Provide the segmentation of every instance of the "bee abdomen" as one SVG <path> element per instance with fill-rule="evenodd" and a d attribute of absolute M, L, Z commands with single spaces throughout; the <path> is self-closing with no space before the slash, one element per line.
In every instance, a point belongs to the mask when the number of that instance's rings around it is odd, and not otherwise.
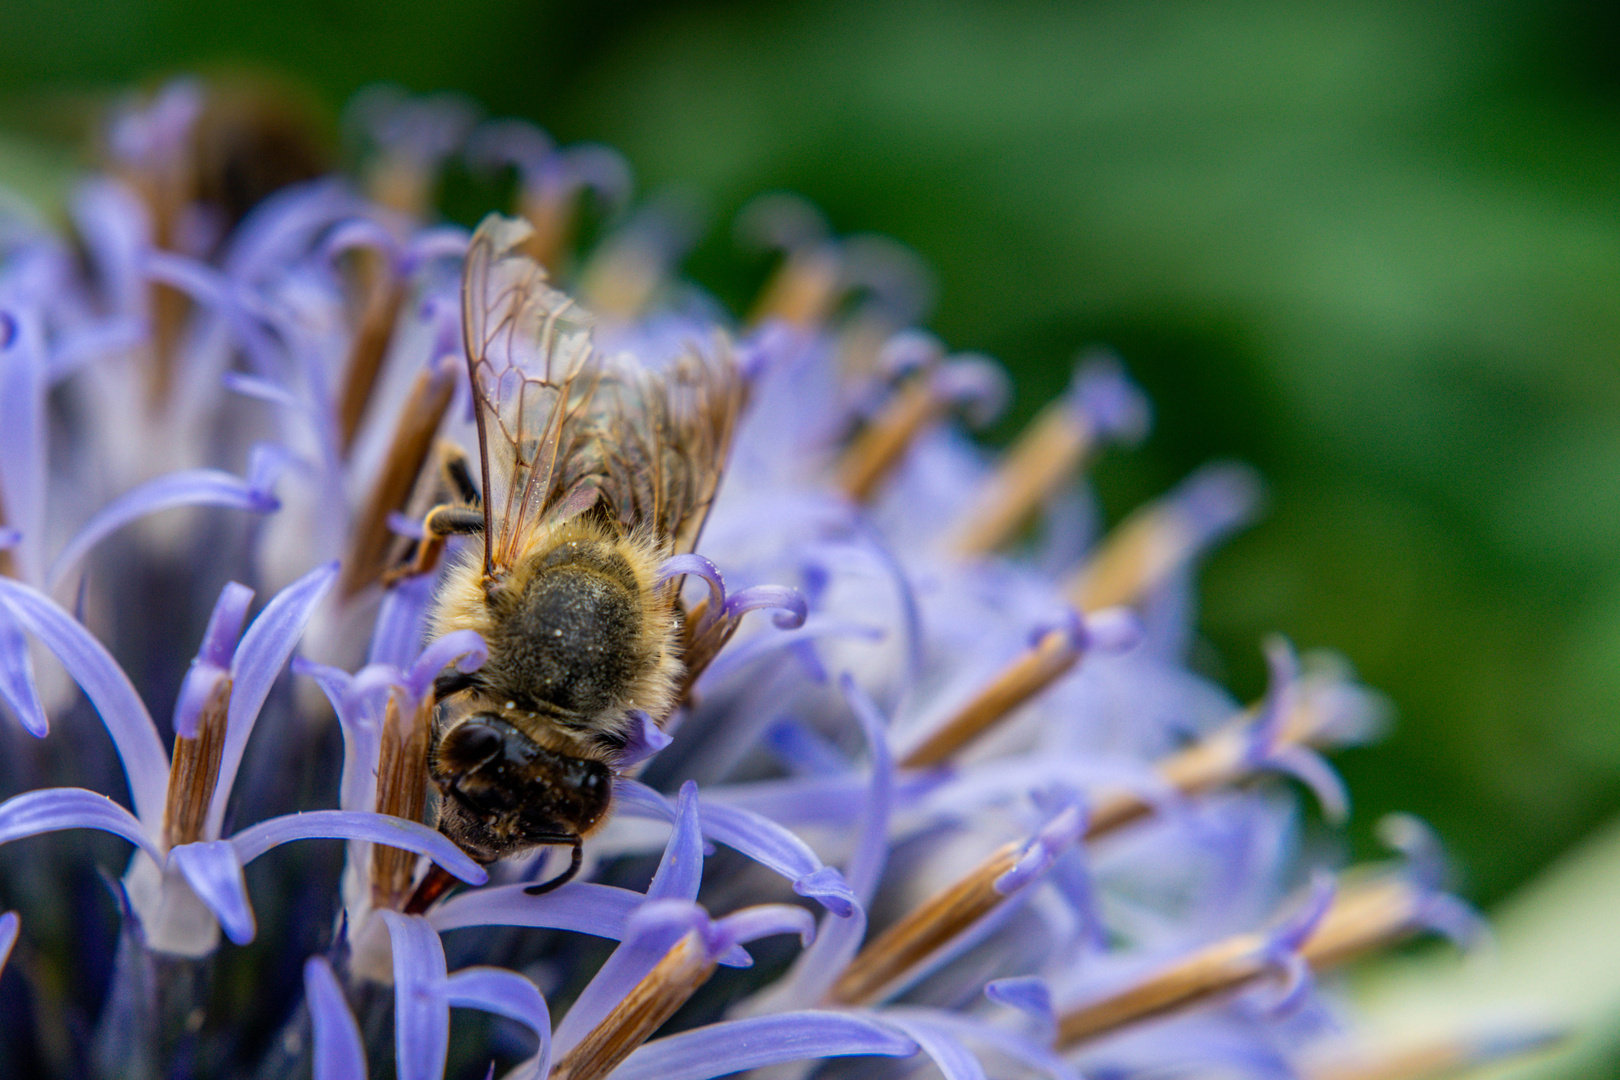
<path fill-rule="evenodd" d="M 496 688 L 521 705 L 535 705 L 558 720 L 586 726 L 623 700 L 647 667 L 635 578 L 628 562 L 606 545 L 571 541 L 548 554 L 514 601 L 502 623 L 498 642 L 491 642 L 492 652 L 501 651 L 503 663 L 485 668 L 503 672 L 512 685 Z"/>

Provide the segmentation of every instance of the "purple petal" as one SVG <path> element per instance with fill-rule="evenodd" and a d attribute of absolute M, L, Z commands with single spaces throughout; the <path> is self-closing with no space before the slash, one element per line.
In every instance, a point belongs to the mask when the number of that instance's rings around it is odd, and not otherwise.
<path fill-rule="evenodd" d="M 1303 905 L 1268 934 L 1268 947 L 1277 952 L 1291 952 L 1297 950 L 1312 934 L 1331 907 L 1337 891 L 1335 882 L 1331 874 L 1319 872 L 1313 876 L 1309 893 Z"/>
<path fill-rule="evenodd" d="M 315 236 L 342 219 L 368 212 L 368 206 L 349 189 L 345 180 L 326 178 L 293 185 L 270 196 L 253 209 L 232 235 L 223 262 L 226 274 L 239 281 L 252 282 L 289 263 L 300 254 L 310 249 Z"/>
<path fill-rule="evenodd" d="M 1081 837 L 1085 828 L 1084 816 L 1078 807 L 1071 806 L 1055 815 L 1029 842 L 1015 865 L 993 883 L 994 890 L 1005 896 L 1020 890 L 1043 876 L 1060 855 Z"/>
<path fill-rule="evenodd" d="M 431 642 L 405 672 L 404 687 L 416 702 L 422 701 L 432 690 L 434 681 L 444 668 L 451 666 L 464 673 L 476 670 L 487 660 L 488 650 L 483 638 L 477 631 L 466 629 L 449 632 Z"/>
<path fill-rule="evenodd" d="M 105 648 L 78 622 L 46 596 L 9 579 L 0 576 L 0 601 L 51 650 L 91 700 L 112 738 L 125 771 L 136 812 L 143 821 L 162 822 L 170 762 L 150 716 L 131 683 Z"/>
<path fill-rule="evenodd" d="M 86 245 L 110 309 L 124 315 L 146 315 L 147 290 L 139 264 L 150 244 L 151 227 L 145 205 L 126 184 L 104 177 L 94 177 L 80 184 L 73 194 L 71 209 L 78 235 Z"/>
<path fill-rule="evenodd" d="M 20 927 L 20 919 L 17 913 L 12 910 L 0 915 L 0 972 L 4 969 L 6 963 L 17 939 Z"/>
<path fill-rule="evenodd" d="M 175 253 L 154 249 L 146 254 L 143 263 L 148 277 L 182 291 L 201 307 L 218 315 L 231 329 L 258 375 L 267 377 L 276 370 L 280 353 L 261 321 L 246 309 L 232 281 L 213 267 Z"/>
<path fill-rule="evenodd" d="M 924 1023 L 954 1040 L 968 1040 L 986 1045 L 1034 1070 L 1059 1080 L 1080 1080 L 1079 1074 L 1050 1049 L 1050 1036 L 1034 1039 L 958 1013 L 930 1010 L 897 1009 L 884 1012 L 884 1019 L 892 1020 L 910 1015 L 918 1016 Z"/>
<path fill-rule="evenodd" d="M 180 157 L 204 106 L 204 88 L 196 78 L 176 78 L 165 84 L 151 99 L 137 104 L 126 101 L 119 110 L 108 134 L 109 145 L 123 164 L 140 169 L 161 169 Z"/>
<path fill-rule="evenodd" d="M 225 586 L 214 608 L 197 657 L 186 675 L 177 699 L 173 721 L 173 730 L 181 737 L 196 738 L 199 714 L 221 681 L 228 676 L 228 667 L 254 594 L 248 587 L 232 582 Z"/>
<path fill-rule="evenodd" d="M 680 790 L 672 832 L 646 895 L 648 900 L 672 899 L 695 900 L 700 885 L 703 865 L 703 849 L 697 802 L 697 784 L 688 780 Z"/>
<path fill-rule="evenodd" d="M 861 802 L 861 815 L 856 825 L 856 845 L 845 873 L 851 893 L 851 911 L 848 917 L 825 923 L 817 940 L 801 954 L 784 985 L 785 1001 L 802 1004 L 821 1000 L 857 951 L 865 935 L 867 923 L 865 904 L 869 902 L 881 875 L 887 848 L 888 824 L 892 808 L 894 769 L 886 738 L 884 718 L 847 673 L 840 680 L 840 686 L 867 739 L 872 757 L 870 782 Z"/>
<path fill-rule="evenodd" d="M 547 133 L 531 122 L 513 119 L 487 121 L 479 125 L 468 138 L 466 156 L 469 162 L 481 167 L 514 166 L 524 175 L 537 170 L 554 151 L 554 143 Z"/>
<path fill-rule="evenodd" d="M 939 367 L 934 377 L 935 390 L 949 401 L 963 408 L 968 422 L 977 428 L 994 420 L 1006 406 L 1011 394 L 1011 385 L 1005 370 L 1000 364 L 986 356 L 968 353 L 955 356 Z"/>
<path fill-rule="evenodd" d="M 399 253 L 400 245 L 394 233 L 379 221 L 372 218 L 359 217 L 346 220 L 333 227 L 322 242 L 319 249 L 319 257 L 324 261 L 330 262 L 353 250 L 362 248 L 375 250 L 393 263 Z"/>
<path fill-rule="evenodd" d="M 1341 778 L 1324 757 L 1309 747 L 1298 744 L 1285 747 L 1271 754 L 1267 763 L 1269 767 L 1293 776 L 1308 787 L 1318 800 L 1325 819 L 1331 824 L 1342 824 L 1349 815 L 1349 793 Z"/>
<path fill-rule="evenodd" d="M 426 538 L 426 533 L 421 519 L 410 517 L 396 511 L 390 511 L 386 516 L 386 523 L 390 531 L 398 536 L 419 541 Z"/>
<path fill-rule="evenodd" d="M 430 922 L 439 932 L 474 926 L 504 925 L 568 930 L 621 941 L 630 915 L 646 900 L 643 894 L 622 888 L 576 881 L 539 896 L 527 895 L 528 884 L 489 887 L 453 896 L 427 914 Z"/>
<path fill-rule="evenodd" d="M 997 979 L 986 984 L 984 993 L 989 1000 L 1019 1010 L 1033 1021 L 1038 1031 L 1049 1033 L 1056 1031 L 1056 1017 L 1049 986 L 1044 979 L 1034 976 L 1020 976 Z"/>
<path fill-rule="evenodd" d="M 839 872 L 824 866 L 812 850 L 796 835 L 762 815 L 743 808 L 700 798 L 697 803 L 702 834 L 717 843 L 727 845 L 794 882 L 798 893 L 817 900 L 840 917 L 849 915 L 855 897 Z M 635 779 L 620 777 L 615 779 L 615 795 L 621 813 L 668 821 L 674 816 L 666 798 Z"/>
<path fill-rule="evenodd" d="M 228 938 L 237 945 L 246 945 L 254 939 L 255 921 L 247 896 L 243 865 L 232 845 L 226 841 L 204 841 L 176 846 L 168 855 L 202 903 L 215 915 Z"/>
<path fill-rule="evenodd" d="M 959 1042 L 954 1034 L 942 1026 L 919 1019 L 912 1011 L 894 1010 L 884 1015 L 884 1020 L 903 1032 L 916 1042 L 923 1053 L 930 1057 L 946 1080 L 987 1080 L 983 1069 L 975 1057 Z"/>
<path fill-rule="evenodd" d="M 49 722 L 39 696 L 27 640 L 21 626 L 5 604 L 0 603 L 0 699 L 4 700 L 25 730 L 37 737 L 44 737 L 49 732 Z"/>
<path fill-rule="evenodd" d="M 623 770 L 642 763 L 664 749 L 673 742 L 673 737 L 658 727 L 646 712 L 639 710 L 632 710 L 629 715 L 631 726 L 623 749 L 615 760 L 614 767 Z"/>
<path fill-rule="evenodd" d="M 758 635 L 729 647 L 718 656 L 704 674 L 702 681 L 706 684 L 722 682 L 732 674 L 767 656 L 784 650 L 805 648 L 809 642 L 825 637 L 845 637 L 876 641 L 882 640 L 888 634 L 883 628 L 844 620 L 828 619 L 818 616 L 793 635 Z"/>
<path fill-rule="evenodd" d="M 736 944 L 744 944 L 763 937 L 790 933 L 798 936 L 802 945 L 807 946 L 813 942 L 815 935 L 815 918 L 808 910 L 794 905 L 780 904 L 762 904 L 741 909 L 715 922 L 710 947 L 712 952 L 719 953 Z"/>
<path fill-rule="evenodd" d="M 113 532 L 143 517 L 171 509 L 190 506 L 210 506 L 244 510 L 255 513 L 269 513 L 279 508 L 279 501 L 251 482 L 218 469 L 199 469 L 167 474 L 141 485 L 111 501 L 90 519 L 63 549 L 51 567 L 47 581 L 53 589 L 89 550 Z"/>
<path fill-rule="evenodd" d="M 1312 969 L 1304 957 L 1295 952 L 1287 952 L 1276 957 L 1275 965 L 1281 976 L 1281 984 L 1270 998 L 1259 1003 L 1260 1010 L 1270 1017 L 1285 1017 L 1296 1011 L 1304 1004 L 1314 987 L 1315 983 Z"/>
<path fill-rule="evenodd" d="M 1264 487 L 1252 467 L 1234 462 L 1217 462 L 1202 467 L 1187 478 L 1170 493 L 1171 504 L 1193 532 L 1192 553 L 1205 549 L 1224 536 L 1249 521 L 1259 509 Z"/>
<path fill-rule="evenodd" d="M 9 526 L 0 525 L 0 550 L 7 550 L 16 546 L 21 542 L 22 534 L 16 529 Z M 4 313 L 0 311 L 0 317 L 4 317 Z"/>
<path fill-rule="evenodd" d="M 1274 635 L 1265 642 L 1264 648 L 1269 674 L 1267 691 L 1262 705 L 1249 730 L 1247 756 L 1252 764 L 1259 765 L 1265 762 L 1272 753 L 1297 701 L 1298 661 L 1291 646 L 1283 637 Z"/>
<path fill-rule="evenodd" d="M 13 552 L 19 574 L 25 581 L 38 582 L 43 578 L 46 484 L 46 434 L 45 395 L 47 387 L 46 354 L 38 318 L 31 311 L 12 314 L 15 333 L 0 354 L 0 437 L 0 491 L 4 492 L 6 514 L 13 524 L 24 526 L 23 536 Z"/>
<path fill-rule="evenodd" d="M 864 905 L 870 902 L 882 873 L 887 851 L 887 826 L 892 803 L 894 767 L 886 736 L 887 721 L 864 691 L 859 688 L 850 675 L 846 674 L 839 680 L 844 697 L 860 723 L 872 756 L 872 780 L 866 810 L 862 817 L 856 848 L 845 874 L 858 900 Z"/>
<path fill-rule="evenodd" d="M 779 609 L 772 621 L 779 629 L 790 630 L 802 627 L 808 615 L 808 605 L 803 595 L 796 588 L 774 585 L 758 585 L 741 590 L 725 602 L 724 608 L 727 618 L 735 620 L 750 611 L 762 609 Z"/>
<path fill-rule="evenodd" d="M 1093 353 L 1085 357 L 1071 384 L 1067 397 L 1069 406 L 1089 423 L 1098 436 L 1127 445 L 1134 445 L 1145 436 L 1151 421 L 1151 407 L 1145 396 L 1129 378 L 1116 357 L 1107 353 Z"/>
<path fill-rule="evenodd" d="M 1447 894 L 1437 893 L 1423 901 L 1418 918 L 1423 926 L 1444 936 L 1460 947 L 1471 948 L 1491 938 L 1489 922 L 1466 902 Z"/>
<path fill-rule="evenodd" d="M 231 663 L 233 687 L 227 713 L 227 727 L 217 781 L 210 806 L 204 834 L 212 838 L 220 835 L 225 809 L 250 734 L 269 691 L 291 654 L 315 608 L 335 580 L 339 564 L 335 560 L 316 568 L 274 596 L 243 636 Z"/>
<path fill-rule="evenodd" d="M 908 1057 L 917 1052 L 918 1044 L 886 1025 L 861 1014 L 812 1010 L 717 1023 L 650 1042 L 635 1050 L 614 1072 L 614 1080 L 705 1080 L 780 1063 L 850 1056 Z"/>
<path fill-rule="evenodd" d="M 726 595 L 723 578 L 715 564 L 699 555 L 689 553 L 672 556 L 660 566 L 657 577 L 659 583 L 684 575 L 694 575 L 703 579 L 708 587 L 711 612 L 717 613 L 723 609 L 726 603 Z"/>
<path fill-rule="evenodd" d="M 321 956 L 307 959 L 304 969 L 305 996 L 313 1030 L 313 1080 L 366 1080 L 367 1074 L 364 1049 L 359 1028 L 330 964 Z"/>
<path fill-rule="evenodd" d="M 888 378 L 897 378 L 936 363 L 944 357 L 944 345 L 933 334 L 919 330 L 903 330 L 890 337 L 881 348 L 879 359 L 880 369 Z"/>
<path fill-rule="evenodd" d="M 1109 655 L 1124 653 L 1134 648 L 1142 640 L 1144 629 L 1141 618 L 1133 609 L 1126 607 L 1113 607 L 1086 615 L 1083 625 L 1084 644 L 1087 650 Z"/>
<path fill-rule="evenodd" d="M 420 916 L 408 916 L 388 909 L 380 912 L 389 930 L 392 945 L 395 988 L 396 1067 L 399 1080 L 441 1080 L 447 1062 L 449 1031 L 449 1003 L 443 994 L 448 970 L 438 934 Z"/>
<path fill-rule="evenodd" d="M 156 844 L 146 833 L 140 821 L 125 808 L 99 793 L 77 788 L 53 788 L 27 792 L 0 803 L 0 844 L 24 837 L 73 828 L 92 828 L 118 835 L 140 847 L 161 865 L 162 855 Z"/>
<path fill-rule="evenodd" d="M 1441 888 L 1446 876 L 1446 862 L 1442 845 L 1433 831 L 1425 822 L 1413 815 L 1393 812 L 1378 820 L 1376 831 L 1381 841 L 1404 856 L 1407 861 L 1406 873 L 1419 888 L 1426 890 L 1437 890 Z"/>
<path fill-rule="evenodd" d="M 440 259 L 463 259 L 470 242 L 470 235 L 466 230 L 456 226 L 440 226 L 420 230 L 410 240 L 401 254 L 397 269 L 401 276 L 409 277 L 425 264 Z"/>
<path fill-rule="evenodd" d="M 379 749 L 379 718 L 361 703 L 352 699 L 349 692 L 354 680 L 350 674 L 337 668 L 312 662 L 301 656 L 295 656 L 290 665 L 294 674 L 313 678 L 328 698 L 338 718 L 344 741 L 344 756 L 339 788 L 340 806 L 345 810 L 364 810 L 371 807 Z"/>
<path fill-rule="evenodd" d="M 268 379 L 236 371 L 227 371 L 221 377 L 221 383 L 227 389 L 242 396 L 284 407 L 302 409 L 305 405 L 300 398 L 283 385 Z"/>
<path fill-rule="evenodd" d="M 788 717 L 783 717 L 772 724 L 764 734 L 764 742 L 774 758 L 797 778 L 827 779 L 849 777 L 850 763 L 840 750 L 824 735 L 801 721 Z"/>
<path fill-rule="evenodd" d="M 590 190 L 602 201 L 610 212 L 621 208 L 629 198 L 633 182 L 630 168 L 623 155 L 613 148 L 596 144 L 580 144 L 563 149 L 554 155 L 572 185 Z"/>
<path fill-rule="evenodd" d="M 655 899 L 650 888 L 647 901 L 634 910 L 627 924 L 626 936 L 580 994 L 554 1032 L 554 1051 L 563 1055 L 603 1019 L 631 988 L 659 963 L 671 947 L 688 931 L 707 927 L 708 919 L 704 911 L 688 898 Z"/>
<path fill-rule="evenodd" d="M 451 1006 L 476 1008 L 512 1019 L 529 1027 L 539 1039 L 536 1070 L 533 1075 L 537 1077 L 545 1076 L 549 1070 L 551 1031 L 550 1017 L 545 1001 L 533 983 L 516 972 L 494 967 L 477 966 L 462 969 L 449 976 L 445 985 L 445 996 Z"/>
<path fill-rule="evenodd" d="M 256 824 L 235 834 L 229 841 L 245 866 L 269 850 L 284 843 L 305 839 L 332 838 L 367 841 L 414 852 L 427 856 L 459 879 L 473 885 L 483 885 L 488 879 L 487 872 L 444 835 L 422 824 L 383 814 L 364 811 L 318 810 L 279 816 Z"/>
<path fill-rule="evenodd" d="M 240 638 L 254 593 L 250 587 L 230 581 L 223 589 L 211 614 L 199 653 L 198 659 L 223 668 L 228 666 Z"/>
<path fill-rule="evenodd" d="M 433 576 L 424 574 L 406 579 L 385 593 L 377 617 L 368 655 L 368 663 L 392 665 L 402 670 L 408 667 L 421 650 L 426 612 L 431 602 L 436 583 Z"/>

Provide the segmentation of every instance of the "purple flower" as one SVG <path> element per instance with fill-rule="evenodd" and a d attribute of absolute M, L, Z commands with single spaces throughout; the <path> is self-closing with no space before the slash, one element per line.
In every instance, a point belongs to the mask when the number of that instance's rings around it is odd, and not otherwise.
<path fill-rule="evenodd" d="M 119 176 L 87 179 L 70 200 L 80 249 L 31 218 L 0 228 L 0 684 L 8 753 L 0 757 L 1 955 L 37 1022 L 0 1015 L 1 1040 L 61 1077 L 115 1067 L 186 1076 L 214 1069 L 347 1080 L 368 1075 L 710 1078 L 761 1068 L 775 1075 L 910 1075 L 925 1060 L 950 1080 L 1000 1075 L 1151 1077 L 1215 1065 L 1235 1076 L 1289 1076 L 1324 1044 L 1333 968 L 1421 930 L 1463 936 L 1474 916 L 1442 891 L 1434 842 L 1409 821 L 1394 826 L 1408 865 L 1341 877 L 1298 842 L 1302 784 L 1335 822 L 1350 803 L 1325 754 L 1376 729 L 1381 705 L 1340 666 L 1267 642 L 1268 693 L 1249 708 L 1188 666 L 1194 570 L 1203 552 L 1254 514 L 1260 486 L 1246 466 L 1215 463 L 1105 533 L 1083 479 L 1090 460 L 1142 438 L 1149 407 L 1114 358 L 1082 357 L 1070 387 L 1004 455 L 991 454 L 967 434 L 1005 403 L 1007 378 L 988 357 L 956 353 L 916 324 L 932 298 L 926 271 L 888 240 L 835 236 L 817 212 L 786 196 L 756 203 L 741 229 L 782 258 L 746 324 L 673 270 L 696 220 L 667 201 L 616 218 L 591 251 L 576 250 L 581 213 L 622 208 L 631 187 L 624 161 L 600 146 L 562 147 L 521 121 L 482 123 L 465 101 L 372 91 L 350 113 L 363 170 L 278 191 L 226 235 L 204 237 L 171 202 L 208 85 L 188 80 L 121 112 L 110 134 Z M 573 851 L 559 842 L 482 866 L 433 827 L 439 799 L 468 798 L 427 778 L 468 679 L 501 651 L 471 628 L 428 624 L 438 575 L 407 573 L 436 551 L 423 515 L 467 494 L 453 447 L 479 460 L 459 289 L 467 235 L 433 216 L 439 169 L 458 156 L 469 168 L 517 171 L 515 242 L 594 315 L 565 326 L 565 341 L 506 339 L 512 378 L 536 378 L 549 348 L 602 357 L 627 380 L 692 356 L 738 367 L 748 399 L 696 549 L 666 559 L 656 580 L 680 592 L 681 704 L 667 718 L 629 707 L 611 754 L 612 814 Z M 11 840 L 88 827 L 135 845 L 120 870 L 101 846 Z M 448 556 L 477 559 L 479 537 L 456 537 Z M 571 747 L 561 719 L 534 736 Z M 452 1007 L 490 1016 L 452 1029 Z"/>

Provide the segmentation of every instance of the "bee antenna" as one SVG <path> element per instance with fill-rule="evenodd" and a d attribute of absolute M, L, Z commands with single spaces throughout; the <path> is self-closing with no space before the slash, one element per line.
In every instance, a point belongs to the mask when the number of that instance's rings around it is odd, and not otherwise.
<path fill-rule="evenodd" d="M 566 843 L 572 847 L 570 865 L 562 872 L 549 880 L 527 887 L 524 891 L 526 895 L 537 896 L 553 891 L 571 880 L 577 875 L 582 863 L 582 837 L 577 834 L 558 838 L 554 843 Z"/>

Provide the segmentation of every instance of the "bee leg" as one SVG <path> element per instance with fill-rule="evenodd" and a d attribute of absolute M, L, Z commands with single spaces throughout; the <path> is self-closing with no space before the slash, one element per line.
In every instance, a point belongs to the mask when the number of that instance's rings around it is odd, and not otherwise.
<path fill-rule="evenodd" d="M 481 508 L 481 494 L 472 475 L 468 456 L 460 447 L 452 443 L 446 442 L 440 444 L 440 457 L 445 476 L 458 498 L 466 505 L 475 508 Z"/>
<path fill-rule="evenodd" d="M 462 672 L 455 668 L 451 668 L 434 680 L 434 700 L 436 704 L 455 694 L 478 685 L 477 673 Z"/>
<path fill-rule="evenodd" d="M 436 863 L 432 863 L 404 908 L 404 914 L 422 914 L 435 901 L 457 883 L 457 879 L 451 874 Z"/>
<path fill-rule="evenodd" d="M 576 834 L 561 834 L 553 838 L 549 838 L 543 842 L 555 844 L 568 844 L 572 848 L 570 866 L 560 874 L 544 882 L 527 887 L 524 891 L 526 895 L 540 895 L 550 892 L 572 880 L 578 874 L 582 861 L 582 837 Z"/>
<path fill-rule="evenodd" d="M 446 504 L 436 507 L 427 514 L 423 522 L 424 537 L 415 544 L 414 551 L 403 564 L 385 576 L 385 583 L 390 584 L 404 577 L 426 573 L 434 567 L 449 536 L 483 533 L 484 521 L 481 510 L 467 506 Z"/>

